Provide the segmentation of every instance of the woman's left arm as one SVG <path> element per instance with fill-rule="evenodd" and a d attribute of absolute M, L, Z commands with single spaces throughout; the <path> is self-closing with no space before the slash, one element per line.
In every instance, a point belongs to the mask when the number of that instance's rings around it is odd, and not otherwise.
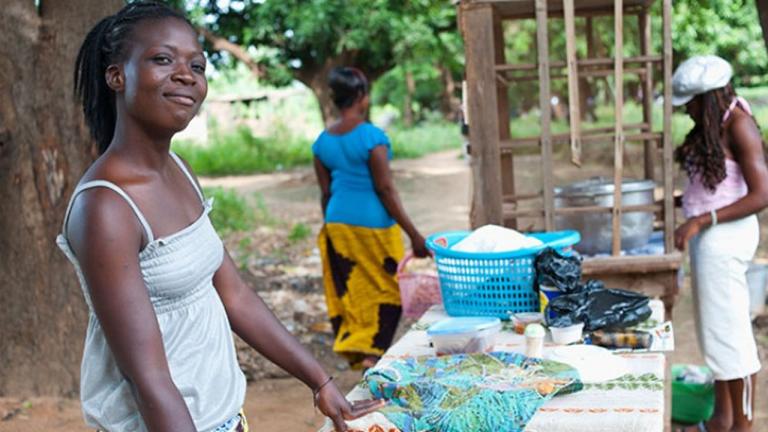
<path fill-rule="evenodd" d="M 732 144 L 731 148 L 743 174 L 748 190 L 746 195 L 732 204 L 716 210 L 716 219 L 717 223 L 740 219 L 759 212 L 768 206 L 768 168 L 766 164 L 762 138 L 752 117 L 743 113 L 735 115 L 729 129 Z M 675 232 L 675 241 L 678 248 L 682 249 L 691 237 L 695 236 L 701 230 L 712 225 L 714 221 L 710 213 L 706 213 L 690 219 Z"/>

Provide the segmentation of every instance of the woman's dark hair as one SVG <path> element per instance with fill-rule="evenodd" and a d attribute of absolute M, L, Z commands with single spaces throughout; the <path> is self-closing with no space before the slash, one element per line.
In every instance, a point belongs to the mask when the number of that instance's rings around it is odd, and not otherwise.
<path fill-rule="evenodd" d="M 329 75 L 329 85 L 332 91 L 332 98 L 334 103 L 339 110 L 342 110 L 350 107 L 362 97 L 368 94 L 369 90 L 369 84 L 367 79 L 363 72 L 356 68 L 350 67 L 337 67 L 332 70 Z"/>
<path fill-rule="evenodd" d="M 164 4 L 152 1 L 137 1 L 127 5 L 114 15 L 102 19 L 87 35 L 80 49 L 75 63 L 74 80 L 74 89 L 76 97 L 80 100 L 87 125 L 98 144 L 100 155 L 106 151 L 114 135 L 116 119 L 115 94 L 106 83 L 105 72 L 108 66 L 125 59 L 129 40 L 136 25 L 146 19 L 176 18 L 184 21 L 194 28 L 184 15 Z"/>
<path fill-rule="evenodd" d="M 736 96 L 733 86 L 729 84 L 724 87 L 709 91 L 696 96 L 699 100 L 701 108 L 699 118 L 694 119 L 696 125 L 687 135 L 682 145 L 675 152 L 675 159 L 691 178 L 695 173 L 700 176 L 705 187 L 712 191 L 726 178 L 725 159 L 725 153 L 720 143 L 722 134 L 722 120 L 731 102 Z"/>

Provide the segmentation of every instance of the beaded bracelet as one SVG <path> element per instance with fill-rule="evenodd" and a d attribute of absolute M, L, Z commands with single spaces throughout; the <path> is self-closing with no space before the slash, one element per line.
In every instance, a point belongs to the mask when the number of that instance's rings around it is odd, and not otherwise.
<path fill-rule="evenodd" d="M 313 391 L 313 401 L 315 408 L 317 408 L 318 398 L 320 392 L 322 388 L 332 381 L 335 378 L 332 376 L 328 376 L 330 377 L 315 389 Z"/>

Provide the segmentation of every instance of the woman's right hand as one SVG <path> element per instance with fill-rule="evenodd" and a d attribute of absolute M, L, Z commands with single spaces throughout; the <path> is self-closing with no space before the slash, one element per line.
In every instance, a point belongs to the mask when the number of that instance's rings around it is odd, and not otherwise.
<path fill-rule="evenodd" d="M 411 236 L 411 245 L 413 252 L 414 256 L 420 258 L 425 258 L 431 256 L 430 250 L 426 247 L 426 241 L 422 235 L 418 232 Z"/>
<path fill-rule="evenodd" d="M 357 419 L 381 408 L 387 403 L 383 400 L 365 400 L 350 402 L 346 399 L 333 382 L 330 382 L 321 388 L 316 396 L 315 402 L 318 409 L 326 416 L 332 420 L 335 432 L 346 432 L 348 429 L 345 421 Z"/>

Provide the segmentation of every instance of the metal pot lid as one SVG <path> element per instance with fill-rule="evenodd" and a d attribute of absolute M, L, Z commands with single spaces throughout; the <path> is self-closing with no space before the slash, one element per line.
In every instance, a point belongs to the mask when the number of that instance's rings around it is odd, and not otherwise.
<path fill-rule="evenodd" d="M 584 196 L 591 196 L 613 194 L 614 190 L 613 178 L 603 177 L 594 177 L 589 179 L 572 183 L 562 187 L 558 187 L 554 189 L 555 195 L 559 197 Z M 621 193 L 633 192 L 650 191 L 654 189 L 656 185 L 653 180 L 645 180 L 629 179 L 625 178 L 622 182 Z"/>

